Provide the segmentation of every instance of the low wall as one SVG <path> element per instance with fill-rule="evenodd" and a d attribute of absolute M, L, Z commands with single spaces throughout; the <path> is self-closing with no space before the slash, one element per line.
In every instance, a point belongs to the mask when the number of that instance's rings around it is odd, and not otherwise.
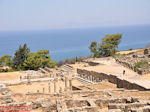
<path fill-rule="evenodd" d="M 72 89 L 73 91 L 78 90 L 83 90 L 81 88 L 76 86 L 72 86 Z"/>
<path fill-rule="evenodd" d="M 127 62 L 124 61 L 116 58 L 117 59 L 115 59 L 118 64 L 122 64 L 121 65 L 126 67 L 136 72 L 141 75 L 147 74 L 150 73 L 150 70 L 148 69 L 138 69 L 136 68 L 132 65 Z"/>
<path fill-rule="evenodd" d="M 87 63 L 91 66 L 96 66 L 100 64 L 95 62 L 90 61 L 88 62 Z"/>
<path fill-rule="evenodd" d="M 77 73 L 83 75 L 91 76 L 95 78 L 98 78 L 102 80 L 106 80 L 106 79 L 110 82 L 116 84 L 118 88 L 134 89 L 140 90 L 141 91 L 150 90 L 150 89 L 147 89 L 135 83 L 130 82 L 126 80 L 120 78 L 114 75 L 110 74 L 101 73 L 93 71 L 90 71 L 82 69 L 77 69 Z"/>

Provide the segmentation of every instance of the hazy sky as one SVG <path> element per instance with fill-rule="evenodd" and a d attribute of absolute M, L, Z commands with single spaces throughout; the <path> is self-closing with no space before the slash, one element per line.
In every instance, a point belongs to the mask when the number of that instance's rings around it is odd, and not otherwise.
<path fill-rule="evenodd" d="M 15 30 L 33 30 L 46 29 L 67 28 L 75 28 L 88 27 L 115 26 L 124 25 L 145 24 L 150 24 L 150 0 L 0 0 L 0 31 Z"/>

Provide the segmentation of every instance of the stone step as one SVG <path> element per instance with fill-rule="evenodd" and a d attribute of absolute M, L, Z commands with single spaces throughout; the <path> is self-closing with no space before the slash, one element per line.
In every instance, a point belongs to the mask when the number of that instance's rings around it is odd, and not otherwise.
<path fill-rule="evenodd" d="M 93 82 L 89 81 L 79 77 L 77 77 L 78 82 L 79 81 L 85 85 L 93 84 Z"/>
<path fill-rule="evenodd" d="M 47 74 L 48 73 L 45 69 L 41 68 L 38 69 L 43 73 Z"/>
<path fill-rule="evenodd" d="M 52 72 L 50 68 L 46 67 L 43 69 L 46 70 L 48 72 Z"/>

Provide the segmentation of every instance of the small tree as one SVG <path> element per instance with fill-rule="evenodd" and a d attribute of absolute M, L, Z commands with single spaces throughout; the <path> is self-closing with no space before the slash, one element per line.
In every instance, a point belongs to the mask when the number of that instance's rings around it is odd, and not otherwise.
<path fill-rule="evenodd" d="M 89 48 L 90 49 L 93 54 L 94 52 L 94 55 L 92 56 L 97 57 L 105 56 L 105 57 L 114 55 L 118 50 L 118 45 L 120 44 L 122 36 L 122 34 L 114 34 L 112 35 L 107 35 L 103 38 L 101 43 L 98 43 L 94 41 L 95 42 L 92 42 Z"/>
<path fill-rule="evenodd" d="M 0 66 L 5 66 L 6 65 L 12 67 L 13 62 L 12 61 L 12 56 L 10 55 L 5 55 L 1 57 L 0 58 Z"/>

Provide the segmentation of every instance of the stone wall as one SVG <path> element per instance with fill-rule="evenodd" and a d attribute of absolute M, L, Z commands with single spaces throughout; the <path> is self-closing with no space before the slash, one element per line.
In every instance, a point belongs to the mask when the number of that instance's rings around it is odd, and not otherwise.
<path fill-rule="evenodd" d="M 150 72 L 147 72 L 141 69 L 140 71 L 140 69 L 136 69 L 133 64 L 129 64 L 129 63 L 119 59 L 116 59 L 116 62 L 119 64 L 123 65 L 123 66 L 128 68 L 136 72 L 141 75 L 148 73 Z"/>
<path fill-rule="evenodd" d="M 123 60 L 122 60 L 118 58 L 115 59 L 117 63 L 122 65 L 136 72 L 141 75 L 142 75 L 150 73 L 150 69 L 149 68 L 147 69 L 148 68 L 143 69 L 145 68 L 136 68 L 135 69 L 134 64 L 132 64 Z"/>
<path fill-rule="evenodd" d="M 147 48 L 141 51 L 136 52 L 127 54 L 123 56 L 115 57 L 115 59 L 117 63 L 122 65 L 136 72 L 141 75 L 150 73 L 150 52 L 150 48 Z M 135 64 L 138 62 L 141 62 L 139 61 L 144 61 L 148 62 L 149 66 L 149 67 L 143 68 L 135 68 Z"/>
<path fill-rule="evenodd" d="M 150 90 L 148 89 L 147 89 L 135 83 L 133 83 L 129 81 L 122 79 L 121 78 L 111 74 L 100 73 L 98 72 L 85 70 L 83 69 L 77 69 L 77 72 L 78 74 L 90 77 L 92 77 L 92 79 L 95 78 L 93 79 L 99 78 L 101 80 L 107 80 L 112 83 L 116 84 L 118 88 L 134 89 L 141 90 L 139 91 Z"/>
<path fill-rule="evenodd" d="M 88 62 L 87 63 L 91 66 L 96 66 L 100 64 L 95 62 L 90 61 Z"/>
<path fill-rule="evenodd" d="M 76 86 L 72 86 L 72 90 L 74 91 L 79 90 L 83 90 L 81 88 Z"/>

